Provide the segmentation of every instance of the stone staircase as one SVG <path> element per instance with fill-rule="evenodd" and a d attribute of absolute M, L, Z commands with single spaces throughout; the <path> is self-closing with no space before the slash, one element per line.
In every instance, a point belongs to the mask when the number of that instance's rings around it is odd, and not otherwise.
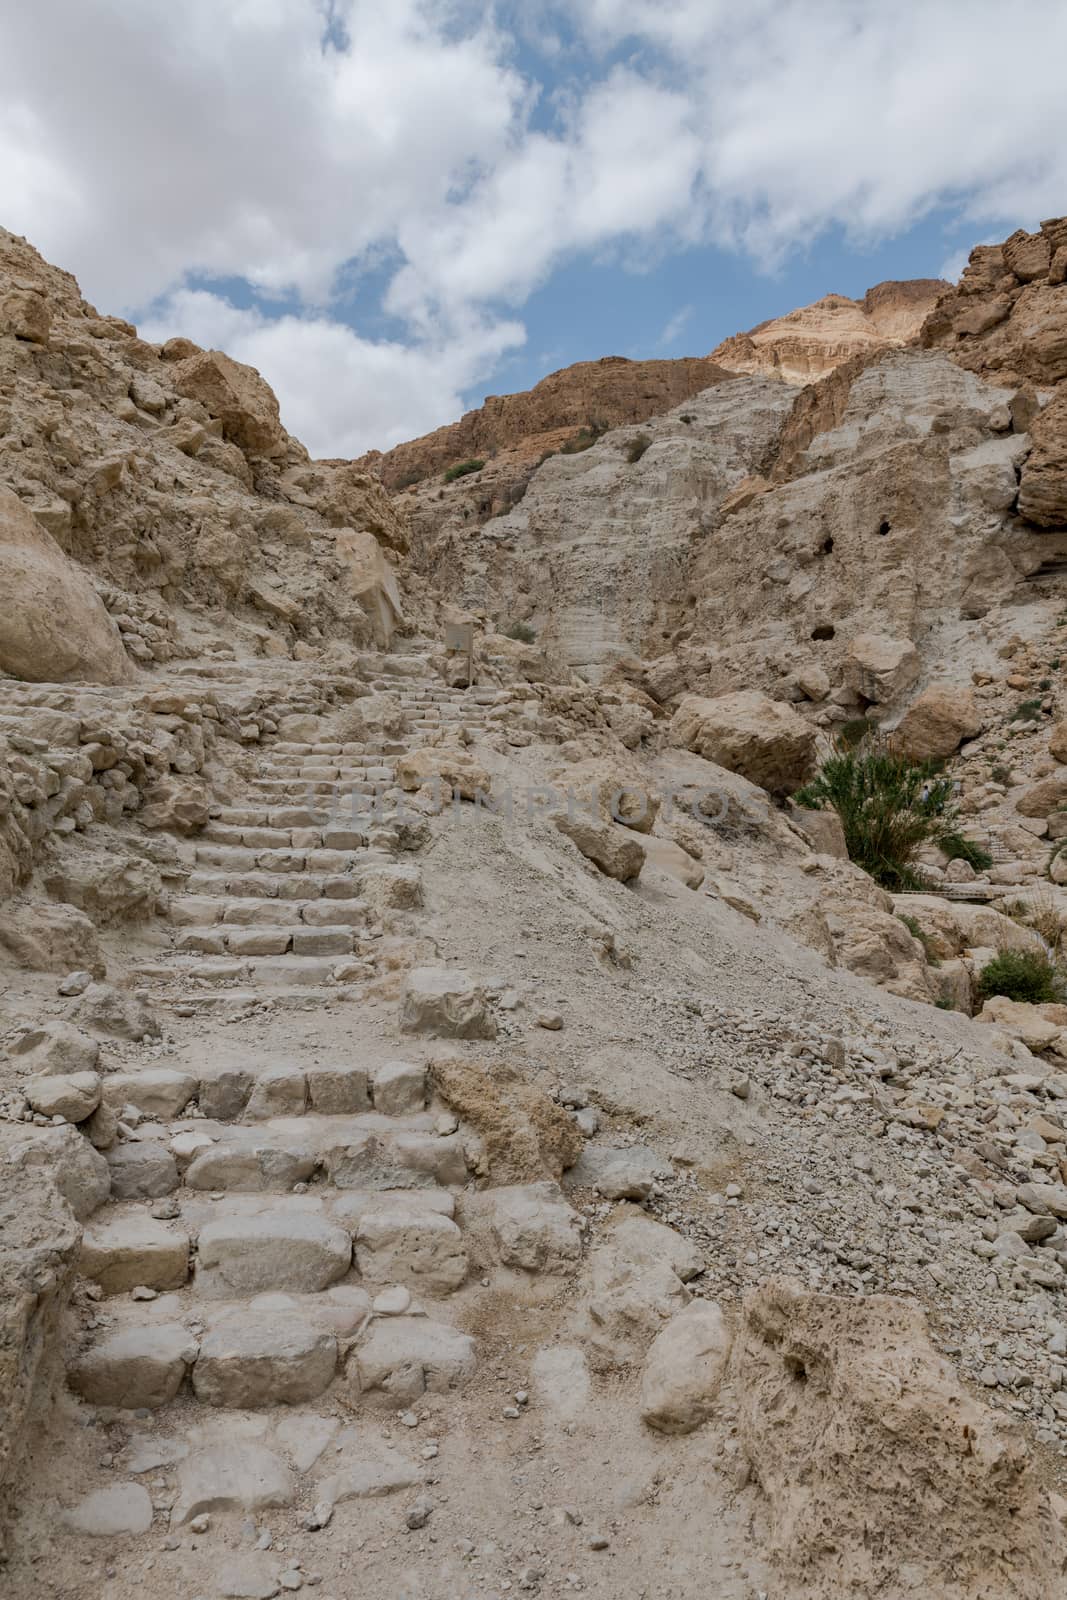
<path fill-rule="evenodd" d="M 469 1277 L 468 1247 L 456 1219 L 456 1194 L 467 1183 L 466 1136 L 451 1113 L 431 1100 L 425 1067 L 410 1061 L 383 1061 L 371 1070 L 352 1063 L 217 1070 L 198 1081 L 186 1071 L 149 1070 L 108 1081 L 109 1103 L 137 1125 L 107 1153 L 113 1200 L 86 1226 L 79 1269 L 100 1298 L 88 1339 L 67 1361 L 73 1390 L 95 1405 L 155 1410 L 174 1400 L 187 1376 L 201 1405 L 238 1409 L 313 1401 L 336 1384 L 347 1403 L 395 1408 L 459 1385 L 475 1371 L 474 1340 L 451 1325 L 443 1306 Z M 195 1097 L 200 1115 L 182 1115 Z"/>

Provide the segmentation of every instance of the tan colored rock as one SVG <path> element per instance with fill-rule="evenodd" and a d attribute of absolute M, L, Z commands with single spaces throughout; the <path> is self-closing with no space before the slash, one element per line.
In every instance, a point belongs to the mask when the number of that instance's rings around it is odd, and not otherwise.
<path fill-rule="evenodd" d="M 713 1301 L 695 1300 L 678 1313 L 656 1337 L 649 1349 L 642 1375 L 639 1405 L 643 1422 L 655 1431 L 668 1434 L 684 1434 L 694 1431 L 712 1416 L 729 1357 L 730 1334 L 720 1307 Z"/>
<path fill-rule="evenodd" d="M 285 457 L 288 439 L 281 424 L 277 400 L 269 386 L 255 369 L 237 362 L 220 351 L 210 350 L 188 356 L 173 368 L 172 381 L 178 393 L 203 405 L 210 415 L 221 421 L 225 438 L 251 457 Z"/>
<path fill-rule="evenodd" d="M 766 1501 L 777 1594 L 784 1600 L 843 1595 L 859 1600 L 901 1593 L 900 1576 L 906 1570 L 911 1593 L 957 1599 L 982 1594 L 994 1600 L 1047 1600 L 1060 1586 L 1067 1546 L 1048 1513 L 1045 1494 L 1022 1432 L 971 1398 L 930 1343 L 922 1310 L 913 1302 L 878 1294 L 858 1298 L 807 1293 L 787 1280 L 772 1280 L 746 1296 L 729 1369 L 739 1402 L 738 1442 Z"/>
<path fill-rule="evenodd" d="M 920 660 L 918 652 L 910 640 L 894 639 L 884 635 L 866 633 L 857 635 L 849 644 L 844 663 L 844 681 L 868 702 L 885 705 L 897 699 L 913 686 L 920 674 Z"/>
<path fill-rule="evenodd" d="M 73 1361 L 68 1369 L 68 1382 L 73 1390 L 92 1405 L 119 1407 L 130 1410 L 140 1408 L 157 1409 L 173 1400 L 197 1352 L 197 1342 L 180 1323 L 170 1323 L 123 1330 L 112 1334 Z"/>
<path fill-rule="evenodd" d="M 209 795 L 204 783 L 199 778 L 170 776 L 156 782 L 145 790 L 143 804 L 138 814 L 139 824 L 150 829 L 164 829 L 184 835 L 195 833 L 206 825 L 210 817 Z"/>
<path fill-rule="evenodd" d="M 80 1123 L 90 1116 L 100 1102 L 101 1092 L 101 1079 L 96 1072 L 78 1072 L 66 1074 L 47 1074 L 27 1079 L 23 1085 L 23 1091 L 32 1110 L 50 1118 L 60 1116 L 73 1123 Z"/>
<path fill-rule="evenodd" d="M 106 970 L 95 926 L 88 916 L 73 906 L 43 902 L 7 911 L 0 929 L 0 949 L 18 966 L 29 970 L 64 974 L 79 970 L 88 970 L 94 978 L 103 978 Z"/>
<path fill-rule="evenodd" d="M 1063 1023 L 1048 1020 L 1037 1005 L 1014 1001 L 1005 996 L 995 995 L 986 1001 L 976 1021 L 994 1024 L 1022 1041 L 1031 1051 L 1038 1053 L 1052 1046 L 1063 1034 Z"/>
<path fill-rule="evenodd" d="M 400 1027 L 404 1033 L 427 1034 L 440 1038 L 491 1039 L 496 1038 L 496 1021 L 488 1007 L 483 990 L 474 983 L 469 974 L 458 969 L 419 966 L 407 973 L 404 982 Z"/>
<path fill-rule="evenodd" d="M 339 528 L 334 535 L 334 548 L 342 573 L 341 582 L 345 593 L 356 603 L 367 618 L 374 641 L 382 650 L 390 647 L 395 631 L 403 616 L 401 598 L 395 574 L 374 535 L 367 529 Z"/>
<path fill-rule="evenodd" d="M 685 696 L 671 722 L 671 741 L 743 776 L 774 794 L 790 793 L 804 783 L 814 768 L 816 739 L 815 730 L 787 703 L 773 700 L 758 691 L 741 691 L 712 698 Z"/>
<path fill-rule="evenodd" d="M 145 1213 L 133 1211 L 116 1214 L 104 1214 L 85 1228 L 78 1265 L 80 1273 L 97 1283 L 106 1295 L 124 1294 L 141 1285 L 161 1291 L 181 1288 L 188 1278 L 190 1240 L 187 1234 L 151 1217 Z"/>
<path fill-rule="evenodd" d="M 579 816 L 587 813 L 598 817 L 605 823 L 618 823 L 645 836 L 651 832 L 659 811 L 660 801 L 640 772 L 610 758 L 594 756 L 555 770 L 551 773 L 551 785 L 566 798 L 569 807 L 577 807 Z"/>
<path fill-rule="evenodd" d="M 1067 721 L 1062 721 L 1055 724 L 1050 731 L 1049 742 L 1049 752 L 1057 762 L 1067 763 Z"/>
<path fill-rule="evenodd" d="M 40 1028 L 28 1030 L 8 1046 L 9 1054 L 19 1062 L 20 1067 L 32 1074 L 58 1073 L 94 1071 L 99 1063 L 100 1044 L 87 1033 L 69 1023 L 57 1020 L 44 1023 Z"/>
<path fill-rule="evenodd" d="M 862 301 L 832 293 L 809 305 L 768 321 L 749 331 L 726 339 L 710 355 L 728 370 L 784 379 L 787 383 L 806 384 L 825 376 L 846 361 L 910 343 L 948 284 L 940 280 L 885 281 L 868 290 Z"/>
<path fill-rule="evenodd" d="M 946 757 L 954 753 L 962 742 L 977 735 L 984 726 L 984 719 L 971 690 L 962 686 L 946 683 L 931 684 L 909 707 L 892 735 L 894 746 L 914 762 Z"/>
<path fill-rule="evenodd" d="M 445 788 L 472 802 L 478 796 L 489 797 L 492 785 L 491 775 L 473 756 L 464 751 L 441 746 L 431 747 L 410 751 L 398 759 L 396 766 L 396 779 L 401 788 L 409 792 L 416 791 L 426 784 L 440 785 L 443 798 Z"/>
<path fill-rule="evenodd" d="M 1062 388 L 1032 423 L 1031 432 L 1033 447 L 1022 468 L 1019 485 L 1018 505 L 1020 516 L 1042 528 L 1067 528 L 1067 388 Z"/>
<path fill-rule="evenodd" d="M 282 487 L 290 500 L 315 511 L 333 528 L 354 529 L 370 532 L 380 546 L 402 553 L 407 550 L 409 534 L 402 506 L 387 495 L 377 475 L 360 470 L 354 463 L 315 461 L 289 469 L 282 477 Z"/>
<path fill-rule="evenodd" d="M 42 293 L 30 288 L 15 287 L 0 296 L 0 335 L 7 334 L 17 339 L 44 346 L 48 346 L 51 326 L 51 316 L 46 298 Z"/>
<path fill-rule="evenodd" d="M 1067 805 L 1067 772 L 1061 770 L 1027 788 L 1016 800 L 1016 810 L 1024 817 L 1046 818 Z"/>
<path fill-rule="evenodd" d="M 562 813 L 553 818 L 556 828 L 575 844 L 580 853 L 595 864 L 605 875 L 624 883 L 631 882 L 639 876 L 646 858 L 644 846 L 640 843 L 631 830 L 616 824 L 601 822 L 580 814 L 572 817 Z"/>
<path fill-rule="evenodd" d="M 86 575 L 70 560 L 14 493 L 0 484 L 0 588 L 5 598 L 0 620 L 0 672 L 28 681 L 124 683 L 135 675 L 118 632 Z"/>
<path fill-rule="evenodd" d="M 479 1173 L 499 1185 L 521 1185 L 548 1177 L 555 1180 L 578 1159 L 583 1147 L 583 1139 L 573 1119 L 542 1091 L 524 1082 L 518 1073 L 501 1062 L 481 1062 L 442 1057 L 430 1062 L 430 1074 L 436 1092 L 479 1137 L 483 1152 Z"/>

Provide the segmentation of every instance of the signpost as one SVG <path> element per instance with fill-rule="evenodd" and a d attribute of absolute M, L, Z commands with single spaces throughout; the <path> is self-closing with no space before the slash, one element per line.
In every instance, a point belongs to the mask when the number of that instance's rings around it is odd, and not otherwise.
<path fill-rule="evenodd" d="M 446 623 L 444 629 L 444 641 L 446 648 L 451 651 L 466 653 L 468 661 L 467 683 L 469 688 L 473 683 L 474 623 L 467 623 Z"/>

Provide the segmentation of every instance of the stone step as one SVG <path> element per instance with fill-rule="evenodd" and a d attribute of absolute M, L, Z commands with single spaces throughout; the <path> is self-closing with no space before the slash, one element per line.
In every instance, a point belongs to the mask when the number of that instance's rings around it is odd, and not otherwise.
<path fill-rule="evenodd" d="M 337 826 L 313 835 L 319 843 L 299 848 L 290 843 L 268 847 L 216 842 L 196 845 L 196 865 L 203 867 L 230 868 L 240 873 L 259 870 L 270 872 L 301 872 L 305 871 L 344 872 L 349 866 L 353 858 L 367 849 L 367 838 L 365 829 Z"/>
<path fill-rule="evenodd" d="M 252 870 L 243 873 L 204 871 L 197 870 L 190 874 L 185 884 L 186 896 L 199 897 L 280 899 L 301 901 L 322 898 L 351 899 L 357 886 L 351 874 L 340 872 L 304 872 L 276 873 Z"/>
<path fill-rule="evenodd" d="M 354 896 L 348 899 L 270 900 L 217 898 L 209 895 L 175 896 L 168 908 L 169 920 L 178 928 L 214 929 L 220 924 L 244 927 L 291 927 L 295 925 L 361 927 L 367 920 L 369 908 L 364 900 Z"/>
<path fill-rule="evenodd" d="M 185 930 L 179 934 L 175 942 L 175 949 L 182 953 L 195 952 L 209 955 L 272 956 L 290 953 L 299 956 L 316 956 L 324 954 L 351 954 L 353 949 L 353 932 L 351 926 L 341 923 L 326 923 L 315 926 L 255 924 L 251 925 L 218 925 L 213 928 L 197 928 Z"/>
<path fill-rule="evenodd" d="M 294 952 L 287 955 L 235 958 L 175 954 L 164 962 L 139 964 L 132 969 L 139 978 L 167 983 L 182 982 L 216 985 L 234 983 L 278 984 L 282 986 L 325 985 L 335 982 L 335 969 L 346 953 L 340 951 L 328 957 Z M 368 968 L 364 975 L 369 976 L 372 969 Z"/>

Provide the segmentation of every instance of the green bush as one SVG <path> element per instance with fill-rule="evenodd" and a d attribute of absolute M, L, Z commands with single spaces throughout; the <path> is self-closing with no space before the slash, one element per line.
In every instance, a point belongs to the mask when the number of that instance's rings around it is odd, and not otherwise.
<path fill-rule="evenodd" d="M 899 920 L 903 923 L 910 933 L 922 946 L 927 963 L 933 967 L 938 967 L 942 964 L 940 958 L 932 948 L 930 938 L 914 916 L 903 913 L 898 913 Z"/>
<path fill-rule="evenodd" d="M 960 859 L 965 861 L 977 872 L 987 871 L 993 864 L 993 858 L 991 854 L 974 841 L 966 839 L 961 833 L 951 830 L 944 833 L 937 842 L 949 860 Z"/>
<path fill-rule="evenodd" d="M 641 459 L 652 443 L 651 437 L 643 433 L 638 435 L 631 441 L 626 449 L 626 459 L 629 464 L 634 464 Z"/>
<path fill-rule="evenodd" d="M 1039 715 L 1042 710 L 1041 700 L 1032 698 L 1020 702 L 1011 714 L 1011 720 L 1029 720 Z"/>
<path fill-rule="evenodd" d="M 530 625 L 524 622 L 518 621 L 509 625 L 504 631 L 505 636 L 511 639 L 528 644 L 533 644 L 536 639 L 536 632 Z"/>
<path fill-rule="evenodd" d="M 444 483 L 450 483 L 460 478 L 481 470 L 486 464 L 484 459 L 471 459 L 454 465 L 443 473 Z"/>
<path fill-rule="evenodd" d="M 956 813 L 951 806 L 952 786 L 950 779 L 931 777 L 927 768 L 913 764 L 878 739 L 850 750 L 837 746 L 814 779 L 793 797 L 798 804 L 816 809 L 834 808 L 841 821 L 850 858 L 885 888 L 894 891 L 923 887 L 914 866 L 918 851 L 925 843 L 936 842 L 955 829 Z"/>
<path fill-rule="evenodd" d="M 877 722 L 865 716 L 850 719 L 843 723 L 836 735 L 837 744 L 846 749 L 854 749 L 866 739 L 877 734 Z"/>
<path fill-rule="evenodd" d="M 1036 1004 L 1060 1002 L 1064 999 L 1065 991 L 1064 975 L 1043 952 L 1003 950 L 983 968 L 977 979 L 978 994 L 983 1001 L 995 995 L 1002 995 L 1012 1000 Z"/>

